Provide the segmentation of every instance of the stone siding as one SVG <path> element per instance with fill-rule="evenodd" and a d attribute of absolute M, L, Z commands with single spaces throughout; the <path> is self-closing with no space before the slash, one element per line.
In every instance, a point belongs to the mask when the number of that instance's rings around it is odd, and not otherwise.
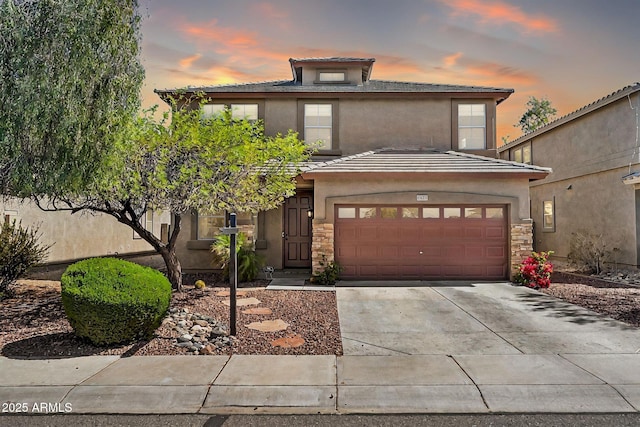
<path fill-rule="evenodd" d="M 511 224 L 511 231 L 510 240 L 511 248 L 511 261 L 510 278 L 512 280 L 523 260 L 529 256 L 533 250 L 533 225 L 531 219 L 527 222 L 518 224 Z"/>
<path fill-rule="evenodd" d="M 323 263 L 323 255 L 326 257 L 325 262 L 328 263 L 334 260 L 334 225 L 331 223 L 323 223 L 315 220 L 313 221 L 312 246 L 312 272 L 322 271 L 321 261 Z"/>

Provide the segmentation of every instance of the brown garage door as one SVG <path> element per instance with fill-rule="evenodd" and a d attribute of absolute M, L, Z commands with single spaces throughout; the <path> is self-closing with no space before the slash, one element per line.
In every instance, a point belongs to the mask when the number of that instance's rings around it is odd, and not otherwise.
<path fill-rule="evenodd" d="M 505 206 L 479 206 L 475 205 L 433 206 L 337 205 L 335 209 L 335 239 L 336 261 L 343 267 L 342 278 L 395 279 L 505 279 L 507 274 L 507 216 Z"/>

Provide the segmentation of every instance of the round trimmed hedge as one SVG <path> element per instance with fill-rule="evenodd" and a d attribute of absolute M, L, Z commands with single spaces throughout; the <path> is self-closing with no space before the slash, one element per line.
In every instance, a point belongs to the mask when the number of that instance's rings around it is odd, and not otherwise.
<path fill-rule="evenodd" d="M 168 309 L 171 297 L 171 285 L 167 278 L 157 270 L 115 258 L 92 258 L 75 263 L 68 267 L 61 278 L 62 300 L 65 312 L 76 335 L 97 345 L 110 345 L 126 343 L 142 338 L 150 338 L 162 321 Z"/>

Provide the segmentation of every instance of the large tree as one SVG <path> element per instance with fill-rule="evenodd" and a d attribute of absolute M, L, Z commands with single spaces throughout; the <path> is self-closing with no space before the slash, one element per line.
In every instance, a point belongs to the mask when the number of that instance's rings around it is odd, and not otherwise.
<path fill-rule="evenodd" d="M 513 127 L 520 127 L 524 135 L 525 134 L 530 133 L 547 124 L 555 117 L 557 110 L 553 107 L 548 99 L 544 98 L 538 99 L 534 96 L 530 96 L 528 102 L 526 103 L 527 109 L 525 113 L 521 117 L 518 123 Z"/>
<path fill-rule="evenodd" d="M 139 60 L 140 18 L 136 0 L 0 0 L 0 194 L 24 197 L 77 192 L 94 179 L 101 163 L 112 151 L 122 132 L 135 117 L 140 107 L 140 89 L 145 74 Z"/>
<path fill-rule="evenodd" d="M 198 108 L 192 108 L 188 102 L 182 109 L 175 106 L 169 123 L 167 114 L 160 120 L 155 119 L 152 111 L 140 118 L 130 126 L 129 137 L 120 141 L 115 152 L 99 174 L 101 179 L 75 197 L 61 197 L 37 202 L 45 209 L 101 212 L 112 216 L 135 231 L 162 256 L 166 266 L 168 278 L 176 289 L 181 289 L 181 266 L 176 254 L 175 247 L 181 228 L 181 216 L 195 210 L 201 213 L 232 211 L 241 212 L 252 212 L 274 208 L 295 192 L 295 176 L 299 173 L 298 165 L 310 157 L 310 148 L 297 138 L 297 134 L 290 131 L 287 135 L 265 136 L 262 122 L 251 122 L 233 119 L 229 110 L 214 118 L 203 118 Z M 146 210 L 168 209 L 173 217 L 171 233 L 166 243 L 144 227 L 142 219 Z"/>

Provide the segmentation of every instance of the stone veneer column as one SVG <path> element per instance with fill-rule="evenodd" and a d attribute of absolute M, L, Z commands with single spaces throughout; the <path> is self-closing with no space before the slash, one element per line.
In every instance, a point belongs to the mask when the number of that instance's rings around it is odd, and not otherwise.
<path fill-rule="evenodd" d="M 531 218 L 523 221 L 523 223 L 511 225 L 510 243 L 511 245 L 511 260 L 510 279 L 514 279 L 513 278 L 523 260 L 529 256 L 533 250 L 533 226 Z"/>
<path fill-rule="evenodd" d="M 312 273 L 322 271 L 323 267 L 319 264 L 323 261 L 323 254 L 326 258 L 325 262 L 328 263 L 334 260 L 334 225 L 331 223 L 324 223 L 313 219 L 312 228 Z"/>
<path fill-rule="evenodd" d="M 243 225 L 239 225 L 238 228 L 239 228 L 239 232 L 243 233 L 247 236 L 247 240 L 246 242 L 250 244 L 253 248 L 255 244 L 255 237 L 254 239 L 255 231 L 255 225 L 251 224 L 245 224 Z"/>

